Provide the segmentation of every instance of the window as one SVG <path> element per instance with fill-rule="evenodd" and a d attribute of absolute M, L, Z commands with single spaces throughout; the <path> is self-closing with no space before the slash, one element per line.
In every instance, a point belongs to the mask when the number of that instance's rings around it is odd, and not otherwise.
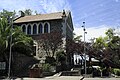
<path fill-rule="evenodd" d="M 44 33 L 48 33 L 48 23 L 45 23 L 44 28 Z"/>
<path fill-rule="evenodd" d="M 33 26 L 33 34 L 37 34 L 37 25 L 35 23 Z"/>
<path fill-rule="evenodd" d="M 38 29 L 38 33 L 42 33 L 42 24 L 39 24 Z"/>
<path fill-rule="evenodd" d="M 31 34 L 31 25 L 28 25 L 27 30 L 27 34 Z"/>
<path fill-rule="evenodd" d="M 22 27 L 22 30 L 25 34 L 26 32 L 26 26 L 24 24 Z"/>

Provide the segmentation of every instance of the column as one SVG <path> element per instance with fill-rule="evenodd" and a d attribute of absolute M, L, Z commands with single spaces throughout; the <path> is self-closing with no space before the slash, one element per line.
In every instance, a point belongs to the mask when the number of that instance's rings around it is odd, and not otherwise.
<path fill-rule="evenodd" d="M 27 27 L 29 26 L 25 25 L 26 29 L 26 36 L 27 34 Z"/>
<path fill-rule="evenodd" d="M 37 25 L 37 33 L 38 35 L 38 30 L 39 24 L 35 24 Z"/>
<path fill-rule="evenodd" d="M 48 33 L 50 33 L 50 24 L 48 22 Z"/>
<path fill-rule="evenodd" d="M 44 24 L 42 24 L 42 32 L 44 35 Z"/>
<path fill-rule="evenodd" d="M 31 25 L 31 36 L 33 33 L 33 24 L 29 24 Z"/>

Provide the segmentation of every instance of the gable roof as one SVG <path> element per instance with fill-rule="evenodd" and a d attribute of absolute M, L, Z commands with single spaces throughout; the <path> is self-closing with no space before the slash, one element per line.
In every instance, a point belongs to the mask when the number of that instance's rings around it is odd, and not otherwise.
<path fill-rule="evenodd" d="M 32 15 L 21 17 L 20 17 L 14 21 L 14 23 L 18 23 L 29 22 L 37 21 L 50 20 L 58 19 L 62 19 L 63 13 L 61 12 L 58 12 L 54 13 L 46 14 Z"/>

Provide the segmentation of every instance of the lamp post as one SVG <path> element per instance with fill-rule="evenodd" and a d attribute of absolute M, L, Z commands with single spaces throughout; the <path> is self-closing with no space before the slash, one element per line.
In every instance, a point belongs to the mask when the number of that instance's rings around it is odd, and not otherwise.
<path fill-rule="evenodd" d="M 9 56 L 9 60 L 8 73 L 8 79 L 10 79 L 11 71 L 11 59 L 12 55 L 11 57 L 12 53 L 12 34 L 13 22 L 13 17 L 10 17 L 8 21 L 9 21 L 9 25 L 11 25 L 10 38 L 10 49 Z"/>
<path fill-rule="evenodd" d="M 84 33 L 84 54 L 85 62 L 84 66 L 86 67 L 84 67 L 85 73 L 85 77 L 87 72 L 86 65 L 86 54 L 85 41 L 85 34 L 87 34 L 85 27 L 85 22 L 83 22 L 83 25 L 82 25 Z"/>

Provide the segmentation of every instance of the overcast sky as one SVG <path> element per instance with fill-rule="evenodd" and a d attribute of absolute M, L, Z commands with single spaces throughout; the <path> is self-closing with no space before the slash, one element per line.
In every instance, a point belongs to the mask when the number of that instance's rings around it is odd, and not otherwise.
<path fill-rule="evenodd" d="M 100 36 L 105 36 L 104 33 L 108 28 L 113 28 L 120 27 L 120 0 L 0 0 L 0 11 L 4 9 L 11 11 L 15 10 L 17 11 L 21 10 L 30 9 L 34 11 L 36 10 L 37 12 L 42 14 L 43 13 L 48 13 L 62 11 L 63 9 L 68 10 L 70 10 L 72 13 L 73 20 L 74 26 L 74 32 L 78 35 L 83 35 L 83 29 L 81 27 L 84 20 L 86 22 L 85 26 L 87 31 L 86 37 L 86 41 L 90 41 L 88 40 L 95 37 L 96 38 Z"/>

